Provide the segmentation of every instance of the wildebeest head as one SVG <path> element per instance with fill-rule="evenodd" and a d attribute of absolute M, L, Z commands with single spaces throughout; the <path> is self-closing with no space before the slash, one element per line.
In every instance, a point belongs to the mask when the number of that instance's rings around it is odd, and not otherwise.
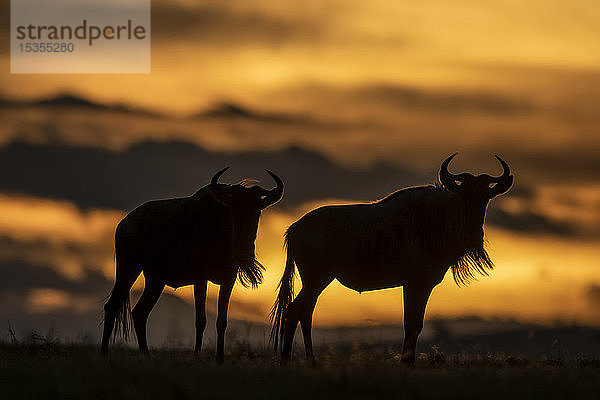
<path fill-rule="evenodd" d="M 509 166 L 498 156 L 495 156 L 503 168 L 503 174 L 499 177 L 493 177 L 487 174 L 483 174 L 475 176 L 469 173 L 453 174 L 448 171 L 448 166 L 450 162 L 457 154 L 457 152 L 444 161 L 441 166 L 439 173 L 439 178 L 444 187 L 460 196 L 465 205 L 465 240 L 467 245 L 475 247 L 479 247 L 483 245 L 483 227 L 487 205 L 490 199 L 506 192 L 512 187 L 514 177 L 511 174 Z"/>
<path fill-rule="evenodd" d="M 230 185 L 219 184 L 218 181 L 221 176 L 229 167 L 227 167 L 216 173 L 211 181 L 211 193 L 216 199 L 230 208 L 233 219 L 233 231 L 234 235 L 233 242 L 234 260 L 237 265 L 243 268 L 252 266 L 255 262 L 254 254 L 255 242 L 260 215 L 262 210 L 277 202 L 283 197 L 284 185 L 281 179 L 269 170 L 265 170 L 275 181 L 276 187 L 270 190 L 257 186 L 248 187 L 244 184 Z"/>

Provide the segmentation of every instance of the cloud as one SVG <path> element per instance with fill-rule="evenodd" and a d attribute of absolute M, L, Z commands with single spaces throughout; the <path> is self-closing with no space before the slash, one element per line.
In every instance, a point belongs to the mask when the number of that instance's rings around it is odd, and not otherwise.
<path fill-rule="evenodd" d="M 592 309 L 597 311 L 600 310 L 600 285 L 594 283 L 588 285 L 584 290 L 584 296 L 589 303 L 592 307 Z"/>
<path fill-rule="evenodd" d="M 596 172 L 600 170 L 600 158 L 597 156 L 600 151 L 600 142 L 596 133 L 595 137 L 585 137 L 583 134 L 578 140 L 575 135 L 570 142 L 565 143 L 563 149 L 559 149 L 549 152 L 542 149 L 537 150 L 521 150 L 515 149 L 513 152 L 518 159 L 521 167 L 529 176 L 545 183 L 560 183 L 564 184 L 573 183 L 588 183 L 592 182 L 597 183 L 600 179 L 600 175 Z"/>
<path fill-rule="evenodd" d="M 0 47 L 0 55 L 6 54 L 10 52 L 10 28 L 12 25 L 10 21 L 11 16 L 10 7 L 10 1 L 2 1 L 0 4 L 0 41 L 2 44 Z"/>
<path fill-rule="evenodd" d="M 225 181 L 234 182 L 247 177 L 265 177 L 264 168 L 273 170 L 284 179 L 287 187 L 283 205 L 296 206 L 311 200 L 324 198 L 377 199 L 400 187 L 420 182 L 419 176 L 409 170 L 383 164 L 364 169 L 350 169 L 335 164 L 319 154 L 296 148 L 275 152 L 252 152 L 233 154 L 209 152 L 189 143 L 175 142 L 161 143 L 148 142 L 138 144 L 121 152 L 114 152 L 101 149 L 55 145 L 33 145 L 25 143 L 13 143 L 0 149 L 0 170 L 12 170 L 0 183 L 0 191 L 40 197 L 69 200 L 84 208 L 103 208 L 128 210 L 150 199 L 189 195 L 208 183 L 212 175 L 225 165 L 231 165 L 231 171 L 224 177 Z M 263 185 L 268 188 L 272 185 L 270 178 L 265 178 Z"/>
<path fill-rule="evenodd" d="M 489 92 L 480 92 L 441 90 L 426 90 L 394 85 L 380 85 L 376 84 L 348 90 L 347 93 L 361 101 L 382 103 L 388 106 L 415 109 L 423 111 L 433 111 L 447 113 L 467 112 L 474 113 L 487 113 L 505 115 L 530 113 L 536 110 L 536 106 L 524 100 L 512 98 Z"/>
<path fill-rule="evenodd" d="M 390 47 L 395 48 L 406 45 L 406 35 L 402 32 L 387 31 L 383 33 L 353 27 L 357 5 L 349 3 L 335 3 L 308 1 L 285 5 L 275 2 L 267 1 L 250 3 L 243 1 L 219 2 L 221 1 L 187 2 L 158 1 L 152 4 L 152 37 L 155 43 L 171 46 L 173 42 L 181 44 L 186 42 L 198 47 L 206 46 L 222 49 L 245 47 L 279 49 L 283 47 L 309 48 L 334 46 L 353 47 Z"/>
<path fill-rule="evenodd" d="M 0 98 L 0 105 L 7 108 L 13 109 L 25 109 L 33 107 L 38 107 L 48 109 L 49 111 L 60 112 L 78 110 L 85 110 L 94 111 L 99 113 L 113 111 L 111 112 L 150 116 L 157 114 L 153 111 L 147 110 L 119 103 L 106 104 L 90 100 L 82 97 L 67 93 L 60 93 L 55 95 L 47 97 L 43 97 L 38 99 L 22 100 L 7 98 Z"/>
<path fill-rule="evenodd" d="M 544 183 L 529 187 L 521 184 L 522 190 L 517 190 L 515 194 L 508 197 L 499 198 L 498 204 L 493 205 L 488 213 L 488 222 L 519 233 L 545 234 L 580 239 L 596 239 L 600 237 L 600 186 L 591 184 L 585 186 L 566 183 L 555 182 L 550 184 Z"/>
<path fill-rule="evenodd" d="M 34 265 L 24 261 L 0 262 L 0 273 L 3 278 L 0 284 L 0 318 L 4 324 L 9 324 L 23 338 L 32 330 L 44 334 L 51 329 L 56 331 L 63 340 L 81 340 L 88 336 L 95 344 L 99 339 L 103 301 L 113 285 L 103 274 L 93 271 L 86 271 L 83 278 L 77 281 L 69 279 L 58 273 L 48 266 Z M 180 314 L 181 307 L 169 305 L 170 313 Z M 159 318 L 165 326 L 168 321 L 165 317 L 164 306 Z M 7 329 L 8 325 L 3 325 L 0 329 Z M 188 310 L 192 307 L 184 304 Z"/>
<path fill-rule="evenodd" d="M 27 315 L 48 315 L 58 313 L 62 315 L 80 315 L 97 314 L 101 309 L 102 301 L 109 293 L 114 281 L 114 228 L 124 213 L 110 210 L 81 210 L 70 202 L 26 197 L 13 197 L 0 194 L 0 274 L 3 278 L 0 289 L 0 313 L 10 313 L 14 317 L 17 308 Z M 241 315 L 250 320 L 263 320 L 267 313 L 261 301 L 234 296 L 231 302 L 231 314 L 234 318 Z M 193 304 L 192 291 L 187 288 L 176 292 L 168 288 L 165 295 L 185 299 L 186 304 Z M 209 290 L 207 309 L 211 312 L 216 312 L 216 294 Z M 133 285 L 134 301 L 139 295 L 143 287 L 143 276 Z M 24 219 L 22 210 L 28 211 Z"/>
<path fill-rule="evenodd" d="M 110 285 L 109 281 L 101 272 L 97 271 L 87 270 L 79 280 L 73 280 L 65 277 L 47 266 L 36 265 L 22 260 L 0 261 L 0 271 L 3 278 L 0 283 L 0 293 L 9 292 L 25 293 L 31 289 L 51 289 L 57 291 L 70 293 L 74 295 L 81 296 L 85 295 L 95 298 L 100 301 L 109 293 Z"/>
<path fill-rule="evenodd" d="M 250 109 L 241 105 L 229 102 L 221 102 L 214 107 L 196 114 L 194 117 L 200 119 L 215 119 L 222 120 L 235 119 L 249 120 L 267 124 L 280 124 L 287 125 L 294 124 L 309 125 L 326 124 L 326 122 L 320 121 L 316 121 L 305 115 L 295 115 L 287 113 L 277 112 L 262 112 Z"/>
<path fill-rule="evenodd" d="M 198 44 L 208 44 L 218 46 L 236 46 L 252 44 L 257 44 L 269 46 L 276 46 L 293 41 L 314 41 L 323 35 L 322 24 L 317 19 L 313 20 L 299 14 L 295 18 L 278 15 L 266 9 L 244 9 L 232 7 L 223 3 L 201 4 L 191 6 L 173 4 L 172 2 L 158 2 L 152 6 L 152 40 L 171 42 L 194 42 Z"/>
<path fill-rule="evenodd" d="M 317 153 L 295 148 L 272 152 L 223 153 L 206 151 L 190 143 L 176 142 L 145 142 L 117 152 L 102 149 L 59 145 L 36 145 L 19 142 L 14 142 L 0 149 L 0 169 L 12 171 L 0 183 L 1 192 L 68 201 L 88 211 L 95 208 L 124 211 L 89 211 L 75 219 L 69 217 L 80 213 L 71 206 L 58 204 L 52 207 L 52 218 L 45 227 L 37 225 L 35 229 L 53 230 L 56 224 L 52 220 L 62 219 L 74 225 L 67 232 L 90 230 L 87 235 L 73 234 L 78 238 L 89 238 L 87 243 L 52 249 L 70 260 L 76 252 L 94 254 L 89 244 L 108 231 L 105 247 L 110 247 L 114 223 L 127 211 L 148 200 L 189 195 L 208 183 L 212 174 L 228 164 L 231 168 L 223 179 L 227 182 L 236 182 L 246 177 L 263 178 L 262 186 L 269 188 L 272 184 L 271 179 L 265 176 L 264 168 L 274 170 L 286 182 L 286 195 L 277 208 L 296 208 L 325 199 L 342 199 L 346 201 L 366 201 L 375 200 L 403 187 L 433 182 L 434 174 L 427 176 L 419 172 L 388 164 L 379 164 L 358 169 L 338 164 Z M 488 213 L 488 224 L 523 233 L 588 238 L 600 236 L 593 221 L 600 220 L 600 194 L 589 190 L 585 192 L 563 189 L 549 192 L 538 185 L 530 186 L 519 180 L 515 188 L 492 204 Z M 43 221 L 45 216 L 28 213 L 28 202 L 11 201 L 5 197 L 4 208 L 14 220 L 19 215 L 27 216 L 19 226 L 24 230 L 28 221 Z M 36 255 L 43 246 L 39 246 L 29 254 Z M 589 198 L 585 204 L 578 203 L 579 199 Z M 521 177 L 517 161 L 516 174 Z M 51 242 L 44 247 L 53 247 Z M 34 204 L 39 200 L 28 200 Z"/>
<path fill-rule="evenodd" d="M 151 10 L 152 26 L 151 35 L 154 46 L 163 44 L 171 46 L 175 43 L 179 46 L 183 43 L 193 43 L 197 46 L 201 45 L 233 47 L 251 45 L 277 47 L 290 42 L 316 42 L 325 35 L 325 25 L 317 15 L 302 14 L 286 15 L 268 7 L 251 7 L 237 6 L 231 2 L 225 3 L 221 2 L 184 4 L 180 2 L 166 1 L 154 1 Z M 8 42 L 10 22 L 0 24 L 0 40 Z M 1 15 L 10 17 L 9 2 L 2 2 Z M 0 46 L 2 54 L 9 52 L 10 46 Z"/>
<path fill-rule="evenodd" d="M 97 343 L 101 330 L 100 325 L 104 300 L 112 288 L 113 282 L 102 273 L 91 270 L 86 270 L 83 277 L 76 281 L 65 277 L 48 266 L 30 264 L 26 261 L 12 260 L 14 261 L 0 261 L 0 274 L 3 278 L 0 282 L 0 320 L 10 324 L 17 332 L 23 335 L 34 330 L 43 334 L 51 329 L 56 330 L 63 340 L 75 339 L 81 340 L 83 334 Z M 151 316 L 148 329 L 150 340 L 154 345 L 163 344 L 174 335 L 174 328 L 177 337 L 184 340 L 184 344 L 191 346 L 194 331 L 193 327 L 194 315 L 193 305 L 167 290 L 161 297 Z M 263 319 L 266 313 L 261 306 L 248 301 L 237 299 L 233 297 L 230 302 L 230 310 L 233 315 L 243 315 L 245 319 Z M 216 307 L 216 296 L 210 295 L 207 301 L 209 325 L 206 332 L 207 343 L 214 342 L 214 326 Z M 248 322 L 237 320 L 233 317 L 229 321 L 230 337 L 247 326 Z M 135 290 L 131 296 L 134 305 L 142 292 Z"/>
<path fill-rule="evenodd" d="M 546 216 L 532 212 L 526 211 L 527 212 L 510 213 L 498 208 L 493 207 L 488 211 L 486 221 L 489 224 L 518 233 L 535 234 L 553 235 L 565 237 L 578 237 L 585 236 L 580 231 L 576 225 L 570 225 L 564 222 L 554 220 Z"/>
<path fill-rule="evenodd" d="M 455 151 L 462 153 L 455 163 L 462 163 L 470 169 L 478 165 L 496 167 L 492 155 L 501 154 L 517 172 L 517 182 L 529 185 L 554 181 L 587 182 L 600 179 L 594 172 L 600 168 L 598 156 L 600 141 L 594 130 L 597 123 L 595 117 L 575 118 L 567 109 L 553 109 L 532 100 L 486 92 L 468 91 L 424 90 L 405 86 L 380 84 L 349 87 L 310 85 L 297 89 L 284 88 L 268 100 L 281 105 L 269 107 L 234 101 L 219 102 L 187 117 L 163 115 L 122 104 L 104 103 L 75 96 L 65 95 L 18 103 L 6 98 L 5 103 L 13 106 L 0 109 L 0 116 L 5 122 L 0 128 L 0 145 L 17 141 L 103 148 L 122 152 L 134 145 L 149 141 L 163 142 L 176 141 L 192 143 L 212 153 L 280 152 L 287 148 L 296 147 L 318 153 L 332 161 L 355 169 L 368 167 L 381 163 L 410 168 L 422 175 L 431 175 L 442 158 Z"/>
<path fill-rule="evenodd" d="M 590 195 L 573 189 L 582 183 L 591 188 L 600 179 L 594 172 L 600 168 L 597 152 L 598 139 L 590 138 L 585 147 L 573 139 L 548 146 L 554 139 L 527 142 L 525 146 L 516 146 L 502 136 L 471 135 L 464 126 L 447 126 L 446 110 L 455 99 L 452 92 L 418 90 L 400 86 L 374 85 L 343 89 L 328 87 L 306 88 L 310 97 L 302 98 L 302 91 L 296 93 L 299 99 L 320 100 L 336 106 L 327 109 L 328 121 L 318 114 L 262 109 L 231 102 L 219 103 L 188 118 L 179 118 L 153 114 L 120 104 L 113 105 L 66 95 L 17 103 L 6 100 L 14 109 L 3 111 L 10 117 L 3 127 L 5 146 L 0 148 L 0 169 L 9 172 L 0 183 L 0 192 L 71 201 L 81 208 L 128 210 L 150 199 L 187 195 L 207 183 L 211 175 L 225 165 L 233 166 L 225 179 L 232 182 L 248 177 L 264 177 L 264 168 L 274 169 L 287 183 L 286 197 L 279 207 L 294 207 L 317 200 L 333 198 L 355 201 L 374 200 L 404 186 L 429 183 L 434 179 L 439 161 L 454 149 L 463 150 L 452 166 L 457 171 L 497 173 L 498 165 L 491 155 L 498 152 L 509 162 L 516 177 L 516 186 L 498 201 L 502 207 L 508 199 L 518 199 L 521 203 L 517 209 L 490 209 L 488 222 L 514 231 L 570 237 L 596 237 L 598 229 L 590 225 L 600 219 L 597 205 L 577 205 L 578 200 Z M 457 95 L 454 119 L 461 113 L 482 115 L 487 110 L 500 113 L 498 118 L 522 118 L 503 114 L 525 112 L 535 116 L 546 111 L 530 104 L 481 93 Z M 376 122 L 365 121 L 350 112 L 347 118 L 342 111 L 366 108 L 388 116 Z M 413 119 L 420 112 L 418 133 L 393 132 L 394 124 Z M 546 200 L 537 187 L 568 183 L 569 187 Z M 442 126 L 449 135 L 433 137 Z M 400 115 L 394 120 L 386 120 L 394 113 Z M 558 209 L 564 210 L 563 215 L 552 215 Z M 475 170 L 472 166 L 484 166 L 483 170 Z"/>
<path fill-rule="evenodd" d="M 87 270 L 100 271 L 109 276 L 113 269 L 113 242 L 114 228 L 118 220 L 123 217 L 123 212 L 108 210 L 94 210 L 82 211 L 69 202 L 20 196 L 15 197 L 0 195 L 0 261 L 26 261 L 31 264 L 51 267 L 57 273 L 66 278 L 76 281 L 83 279 Z"/>

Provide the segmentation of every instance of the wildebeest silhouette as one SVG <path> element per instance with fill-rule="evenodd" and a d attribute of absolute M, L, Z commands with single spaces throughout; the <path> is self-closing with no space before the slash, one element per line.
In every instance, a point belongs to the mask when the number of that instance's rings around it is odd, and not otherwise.
<path fill-rule="evenodd" d="M 337 206 L 326 206 L 313 210 L 291 225 L 286 233 L 287 259 L 284 272 L 279 285 L 280 289 L 271 313 L 272 328 L 271 337 L 276 350 L 281 346 L 281 360 L 284 365 L 290 357 L 295 330 L 300 322 L 305 344 L 306 357 L 314 363 L 311 332 L 312 317 L 318 296 L 335 279 L 345 286 L 360 292 L 402 286 L 404 291 L 404 338 L 402 362 L 414 365 L 417 339 L 422 329 L 426 304 L 433 288 L 440 283 L 449 267 L 457 284 L 464 283 L 479 273 L 486 274 L 493 264 L 484 248 L 484 234 L 483 227 L 487 205 L 490 199 L 509 190 L 513 182 L 509 167 L 500 157 L 496 156 L 504 169 L 501 177 L 492 177 L 486 174 L 476 176 L 466 173 L 455 175 L 448 172 L 448 166 L 455 153 L 441 164 L 438 184 L 402 189 L 374 203 Z M 302 288 L 295 300 L 293 288 L 296 266 L 302 281 Z"/>
<path fill-rule="evenodd" d="M 104 328 L 101 349 L 102 353 L 107 353 L 114 326 L 117 321 L 117 332 L 127 338 L 130 326 L 129 319 L 131 315 L 140 351 L 147 352 L 146 326 L 149 314 L 159 298 L 165 286 L 178 287 L 193 284 L 196 310 L 196 332 L 195 355 L 199 353 L 206 324 L 205 306 L 207 281 L 220 285 L 218 300 L 217 331 L 217 361 L 222 362 L 224 358 L 224 337 L 227 324 L 227 313 L 230 296 L 237 276 L 243 285 L 255 287 L 262 282 L 262 266 L 255 258 L 255 242 L 261 210 L 281 200 L 285 186 L 278 176 L 267 170 L 277 185 L 272 191 L 253 185 L 253 181 L 243 181 L 238 185 L 218 184 L 218 179 L 229 168 L 225 168 L 214 175 L 210 184 L 200 189 L 193 196 L 147 202 L 129 213 L 117 226 L 115 237 L 116 275 L 115 285 L 105 306 Z M 131 287 L 143 270 L 145 281 L 144 292 L 130 314 L 129 295 Z"/>

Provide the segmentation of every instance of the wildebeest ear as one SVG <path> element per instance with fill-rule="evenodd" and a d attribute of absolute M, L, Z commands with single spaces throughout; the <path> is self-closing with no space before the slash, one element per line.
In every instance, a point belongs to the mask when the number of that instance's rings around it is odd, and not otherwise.
<path fill-rule="evenodd" d="M 514 177 L 515 176 L 511 175 L 508 178 L 495 185 L 491 188 L 490 189 L 490 198 L 492 198 L 507 192 L 512 186 L 513 185 Z"/>

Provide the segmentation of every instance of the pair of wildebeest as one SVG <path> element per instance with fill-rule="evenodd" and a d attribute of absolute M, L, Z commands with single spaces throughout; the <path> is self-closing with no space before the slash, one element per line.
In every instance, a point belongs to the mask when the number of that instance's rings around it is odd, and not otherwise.
<path fill-rule="evenodd" d="M 509 190 L 514 180 L 508 165 L 496 155 L 503 168 L 501 177 L 465 173 L 454 175 L 447 170 L 453 154 L 441 164 L 438 184 L 401 189 L 374 203 L 322 207 L 312 211 L 290 226 L 286 233 L 287 259 L 277 298 L 271 312 L 272 328 L 271 334 L 275 349 L 281 348 L 281 359 L 284 364 L 291 356 L 293 338 L 298 324 L 301 324 L 307 358 L 314 363 L 311 335 L 312 317 L 318 296 L 335 278 L 345 286 L 360 292 L 400 286 L 404 286 L 404 339 L 402 361 L 413 365 L 417 338 L 422 329 L 426 304 L 433 288 L 441 282 L 449 267 L 457 284 L 467 281 L 477 273 L 485 274 L 494 266 L 484 248 L 484 222 L 487 205 L 490 199 Z M 235 185 L 217 183 L 226 168 L 214 175 L 211 182 L 190 197 L 151 201 L 135 209 L 118 224 L 115 237 L 116 269 L 115 285 L 105 307 L 102 352 L 107 352 L 114 325 L 126 337 L 129 326 L 129 292 L 134 282 L 143 270 L 146 287 L 131 314 L 140 350 L 147 353 L 146 325 L 148 317 L 166 285 L 176 287 L 194 285 L 196 316 L 195 355 L 200 351 L 206 322 L 205 306 L 207 281 L 220 285 L 218 300 L 216 359 L 220 362 L 224 360 L 224 340 L 229 299 L 237 277 L 244 286 L 256 287 L 262 280 L 262 266 L 255 258 L 255 240 L 261 211 L 283 198 L 284 183 L 268 169 L 277 186 L 270 191 L 245 182 Z M 296 267 L 302 281 L 302 289 L 294 299 L 293 286 Z"/>

